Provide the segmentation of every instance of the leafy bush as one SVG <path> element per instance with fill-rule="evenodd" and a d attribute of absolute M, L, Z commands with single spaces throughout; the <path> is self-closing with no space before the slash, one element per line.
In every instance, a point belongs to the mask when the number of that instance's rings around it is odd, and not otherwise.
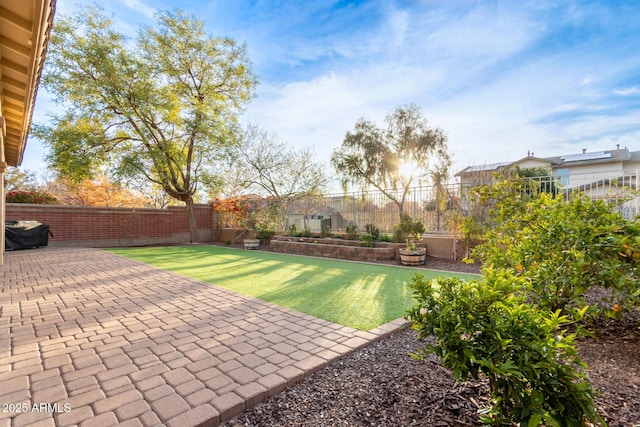
<path fill-rule="evenodd" d="M 215 199 L 212 203 L 213 208 L 219 215 L 219 223 L 222 228 L 237 228 L 244 229 L 244 238 L 257 238 L 263 240 L 268 240 L 274 235 L 279 223 L 279 211 L 280 207 L 277 201 L 272 198 L 264 198 L 253 196 L 240 196 L 224 199 Z"/>
<path fill-rule="evenodd" d="M 364 247 L 374 247 L 375 243 L 374 244 L 375 241 L 374 236 L 368 233 L 367 233 L 360 235 L 359 246 Z"/>
<path fill-rule="evenodd" d="M 394 229 L 393 240 L 397 242 L 413 241 L 414 242 L 420 240 L 420 236 L 426 231 L 424 224 L 418 219 L 413 219 L 410 215 L 403 213 L 399 222 Z"/>
<path fill-rule="evenodd" d="M 517 295 L 524 279 L 505 271 L 501 272 L 486 271 L 486 281 L 464 282 L 457 278 L 439 278 L 434 283 L 426 281 L 417 273 L 410 284 L 417 302 L 408 315 L 421 340 L 435 334 L 435 344 L 427 344 L 413 357 L 420 358 L 432 353 L 440 357 L 444 366 L 452 370 L 456 380 L 463 381 L 470 375 L 477 379 L 480 373 L 488 378 L 492 399 L 492 408 L 480 421 L 497 425 L 510 425 L 515 422 L 521 425 L 585 426 L 587 421 L 605 423 L 597 413 L 593 400 L 594 392 L 583 371 L 586 366 L 578 357 L 573 335 L 566 335 L 561 328 L 570 321 L 558 311 L 551 313 L 525 303 L 525 295 Z"/>
<path fill-rule="evenodd" d="M 6 193 L 6 203 L 40 204 L 59 204 L 59 201 L 53 196 L 44 191 L 26 191 L 14 190 Z"/>
<path fill-rule="evenodd" d="M 516 216 L 521 212 L 524 203 L 539 197 L 543 193 L 549 190 L 557 194 L 555 185 L 542 183 L 522 176 L 524 171 L 533 171 L 531 175 L 538 176 L 542 172 L 530 169 L 506 171 L 500 174 L 494 174 L 493 177 L 496 181 L 492 184 L 478 185 L 471 188 L 466 196 L 466 214 L 460 221 L 460 230 L 462 239 L 465 244 L 468 257 L 470 248 L 474 247 L 484 239 L 485 234 L 499 224 L 498 213 L 503 217 Z"/>
<path fill-rule="evenodd" d="M 271 239 L 272 239 L 275 234 L 275 229 L 267 228 L 257 228 L 256 238 L 262 240 L 260 241 L 265 242 Z"/>
<path fill-rule="evenodd" d="M 357 225 L 352 222 L 346 227 L 345 231 L 346 239 L 349 240 L 356 240 L 357 238 Z"/>
<path fill-rule="evenodd" d="M 614 304 L 626 308 L 639 302 L 640 282 L 637 278 L 640 271 L 640 222 L 627 220 L 615 211 L 613 207 L 601 201 L 595 201 L 582 194 L 574 195 L 568 200 L 541 192 L 538 197 L 520 201 L 505 197 L 499 198 L 492 213 L 496 226 L 486 234 L 486 241 L 472 250 L 472 255 L 482 261 L 484 265 L 512 271 L 526 279 L 532 288 L 531 301 L 552 312 L 560 309 L 568 312 L 571 307 L 582 307 L 586 304 L 583 297 L 586 291 L 594 285 L 612 290 L 609 307 L 604 312 L 609 315 L 620 315 L 613 310 Z"/>
<path fill-rule="evenodd" d="M 378 241 L 380 237 L 380 232 L 378 228 L 373 224 L 366 224 L 365 227 L 365 231 L 366 233 L 371 235 L 373 240 L 374 241 Z"/>
<path fill-rule="evenodd" d="M 324 238 L 329 237 L 331 234 L 331 226 L 325 224 L 321 226 L 321 231 L 320 236 Z"/>
<path fill-rule="evenodd" d="M 384 232 L 380 235 L 379 240 L 379 241 L 384 242 L 392 242 L 393 240 L 392 236 L 389 233 L 385 232 Z"/>
<path fill-rule="evenodd" d="M 295 224 L 292 224 L 288 229 L 288 235 L 294 237 L 298 237 L 301 235 L 297 232 L 297 228 Z"/>
<path fill-rule="evenodd" d="M 311 232 L 310 227 L 306 226 L 304 226 L 303 230 L 300 234 L 300 237 L 311 237 Z"/>

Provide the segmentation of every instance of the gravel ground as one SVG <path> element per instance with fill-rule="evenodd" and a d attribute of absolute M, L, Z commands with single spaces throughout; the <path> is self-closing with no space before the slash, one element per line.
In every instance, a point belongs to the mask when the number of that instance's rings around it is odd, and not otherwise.
<path fill-rule="evenodd" d="M 408 328 L 341 358 L 297 384 L 222 425 L 226 427 L 239 426 L 478 426 L 478 410 L 489 405 L 488 385 L 484 380 L 456 383 L 448 370 L 433 356 L 423 361 L 415 361 L 409 355 L 420 347 L 413 330 Z M 600 322 L 594 326 L 595 336 L 578 342 L 580 355 L 589 366 L 587 373 L 598 393 L 596 403 L 600 412 L 611 427 L 640 426 L 640 317 L 637 312 L 623 321 L 613 322 Z M 477 272 L 479 267 L 430 258 L 425 267 L 451 271 Z"/>

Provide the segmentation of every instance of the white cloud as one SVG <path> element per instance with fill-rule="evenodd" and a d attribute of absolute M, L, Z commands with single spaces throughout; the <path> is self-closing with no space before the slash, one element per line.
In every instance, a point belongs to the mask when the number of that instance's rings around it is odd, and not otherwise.
<path fill-rule="evenodd" d="M 153 19 L 156 9 L 153 7 L 148 5 L 142 0 L 120 0 L 126 7 L 141 14 L 145 16 L 149 19 Z M 123 19 L 126 17 L 122 16 L 120 17 Z"/>
<path fill-rule="evenodd" d="M 404 42 L 410 23 L 409 12 L 402 10 L 395 10 L 390 13 L 389 17 L 389 21 L 391 33 L 391 39 L 395 46 L 400 46 Z"/>
<path fill-rule="evenodd" d="M 631 87 L 620 89 L 614 89 L 613 91 L 615 94 L 623 96 L 636 95 L 640 94 L 640 86 L 631 86 Z"/>

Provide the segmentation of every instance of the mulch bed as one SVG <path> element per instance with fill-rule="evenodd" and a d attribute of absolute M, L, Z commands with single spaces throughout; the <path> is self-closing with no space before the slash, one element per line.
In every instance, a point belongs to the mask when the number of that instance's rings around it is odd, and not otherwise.
<path fill-rule="evenodd" d="M 433 356 L 419 362 L 409 356 L 421 346 L 413 330 L 407 328 L 382 340 L 345 356 L 265 402 L 222 424 L 226 427 L 235 426 L 472 426 L 478 426 L 478 410 L 489 406 L 488 386 L 484 380 L 456 383 L 448 370 Z M 589 366 L 587 373 L 598 394 L 595 400 L 600 413 L 611 426 L 640 426 L 640 314 L 636 311 L 621 321 L 600 321 L 591 326 L 595 336 L 579 340 L 578 346 L 581 357 Z M 450 271 L 477 272 L 479 267 L 431 258 L 425 267 Z"/>

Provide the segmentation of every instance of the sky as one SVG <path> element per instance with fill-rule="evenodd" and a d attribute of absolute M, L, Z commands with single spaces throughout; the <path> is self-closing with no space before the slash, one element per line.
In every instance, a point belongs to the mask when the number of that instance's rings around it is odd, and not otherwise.
<path fill-rule="evenodd" d="M 241 121 L 259 124 L 294 147 L 314 147 L 317 159 L 329 166 L 330 156 L 361 117 L 384 127 L 384 117 L 398 107 L 416 103 L 431 126 L 445 130 L 455 173 L 467 166 L 517 160 L 531 152 L 540 157 L 615 149 L 617 144 L 633 151 L 640 150 L 640 1 L 470 0 L 291 1 L 281 0 L 111 0 L 102 4 L 106 12 L 113 15 L 121 32 L 134 37 L 139 24 L 154 25 L 154 11 L 178 8 L 203 20 L 210 33 L 246 43 L 248 54 L 260 82 L 255 98 L 248 104 Z M 38 139 L 29 137 L 21 169 L 45 170 L 45 149 Z M 46 124 L 47 113 L 56 109 L 45 89 L 40 87 L 32 121 Z M 68 15 L 90 1 L 57 0 L 56 15 Z"/>

